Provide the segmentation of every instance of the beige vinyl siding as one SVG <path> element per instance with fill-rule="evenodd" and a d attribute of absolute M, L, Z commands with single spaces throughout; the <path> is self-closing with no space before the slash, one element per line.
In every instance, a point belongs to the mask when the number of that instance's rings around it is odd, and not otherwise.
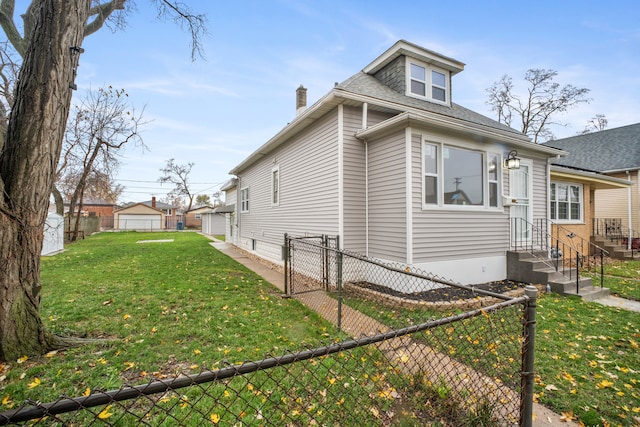
<path fill-rule="evenodd" d="M 368 154 L 369 162 L 368 171 L 369 181 L 368 185 L 369 213 L 369 256 L 401 262 L 406 262 L 407 253 L 406 248 L 406 182 L 405 155 L 406 151 L 405 142 L 405 130 L 400 131 L 382 139 L 368 142 Z"/>
<path fill-rule="evenodd" d="M 509 225 L 508 214 L 500 210 L 451 209 L 442 208 L 422 209 L 422 136 L 418 134 L 412 134 L 412 196 L 413 218 L 413 263 L 424 263 L 478 257 L 503 256 L 509 244 Z"/>
<path fill-rule="evenodd" d="M 344 169 L 343 173 L 344 233 L 341 237 L 343 247 L 357 252 L 364 253 L 366 240 L 365 195 L 365 147 L 363 142 L 355 137 L 355 133 L 362 128 L 362 109 L 350 107 L 345 107 L 343 111 L 343 125 Z"/>
<path fill-rule="evenodd" d="M 343 198 L 344 204 L 344 234 L 341 238 L 344 248 L 362 253 L 366 252 L 366 187 L 365 142 L 355 137 L 356 132 L 362 129 L 363 113 L 362 108 L 344 107 L 344 114 L 343 128 L 344 136 L 344 194 Z M 372 111 L 367 111 L 367 126 L 374 125 L 389 118 L 389 114 Z"/>
<path fill-rule="evenodd" d="M 595 193 L 595 217 L 599 219 L 612 218 L 619 218 L 625 227 L 629 227 L 628 200 L 628 189 L 598 189 Z M 631 179 L 632 183 L 631 187 L 632 229 L 637 232 L 640 231 L 640 196 L 639 175 L 640 171 L 632 171 L 628 177 L 626 173 L 609 174 L 609 176 L 626 180 Z"/>
<path fill-rule="evenodd" d="M 265 155 L 263 159 L 239 174 L 238 190 L 249 187 L 249 212 L 238 212 L 240 225 L 240 246 L 251 249 L 251 240 L 255 240 L 257 248 L 266 247 L 271 258 L 279 257 L 279 246 L 283 244 L 283 237 L 286 232 L 292 235 L 312 235 L 327 234 L 334 235 L 338 233 L 338 155 L 337 110 L 332 110 L 310 127 L 297 135 L 280 149 Z M 275 166 L 279 167 L 280 183 L 280 203 L 276 206 L 271 205 L 271 171 Z"/>

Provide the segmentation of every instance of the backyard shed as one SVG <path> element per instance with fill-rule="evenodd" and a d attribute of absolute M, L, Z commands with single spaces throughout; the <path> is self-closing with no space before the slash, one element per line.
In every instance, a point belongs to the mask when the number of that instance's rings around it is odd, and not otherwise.
<path fill-rule="evenodd" d="M 201 213 L 202 229 L 202 233 L 209 235 L 225 235 L 226 224 L 226 220 L 225 215 L 228 212 L 222 212 L 218 210 L 221 208 L 215 208 Z"/>
<path fill-rule="evenodd" d="M 44 233 L 43 247 L 42 248 L 41 255 L 50 255 L 62 251 L 64 248 L 64 220 L 62 216 L 54 212 L 50 212 L 47 216 L 43 233 Z"/>

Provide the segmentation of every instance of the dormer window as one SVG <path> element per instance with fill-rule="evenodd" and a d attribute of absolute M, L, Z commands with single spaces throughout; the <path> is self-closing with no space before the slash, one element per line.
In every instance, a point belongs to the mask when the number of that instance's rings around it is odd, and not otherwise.
<path fill-rule="evenodd" d="M 449 72 L 415 60 L 408 58 L 408 76 L 409 84 L 407 85 L 408 91 L 407 95 L 445 104 L 449 104 L 449 91 L 447 83 L 449 79 Z"/>

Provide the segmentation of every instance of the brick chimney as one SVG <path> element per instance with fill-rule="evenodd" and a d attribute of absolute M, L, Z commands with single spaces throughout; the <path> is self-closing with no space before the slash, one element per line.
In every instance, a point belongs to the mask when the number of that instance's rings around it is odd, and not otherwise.
<path fill-rule="evenodd" d="M 156 197 L 154 196 L 152 196 L 151 202 L 151 206 L 154 208 L 156 208 Z"/>
<path fill-rule="evenodd" d="M 302 113 L 306 110 L 307 102 L 307 89 L 303 87 L 302 83 L 296 90 L 296 116 L 300 115 Z"/>

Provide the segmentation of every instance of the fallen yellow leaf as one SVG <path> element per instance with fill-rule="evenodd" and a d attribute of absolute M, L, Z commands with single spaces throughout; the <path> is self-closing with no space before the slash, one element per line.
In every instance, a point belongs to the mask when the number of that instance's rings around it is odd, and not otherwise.
<path fill-rule="evenodd" d="M 109 410 L 111 407 L 111 405 L 107 405 L 98 415 L 98 418 L 101 419 L 105 419 L 111 417 L 113 414 L 114 413 L 110 413 Z"/>
<path fill-rule="evenodd" d="M 35 377 L 33 381 L 32 382 L 28 384 L 28 388 L 31 389 L 32 389 L 40 385 L 41 383 L 42 382 L 38 379 L 40 378 Z"/>
<path fill-rule="evenodd" d="M 211 414 L 210 417 L 211 422 L 215 423 L 213 424 L 218 424 L 220 420 L 220 416 L 221 415 L 213 413 L 215 414 Z"/>

